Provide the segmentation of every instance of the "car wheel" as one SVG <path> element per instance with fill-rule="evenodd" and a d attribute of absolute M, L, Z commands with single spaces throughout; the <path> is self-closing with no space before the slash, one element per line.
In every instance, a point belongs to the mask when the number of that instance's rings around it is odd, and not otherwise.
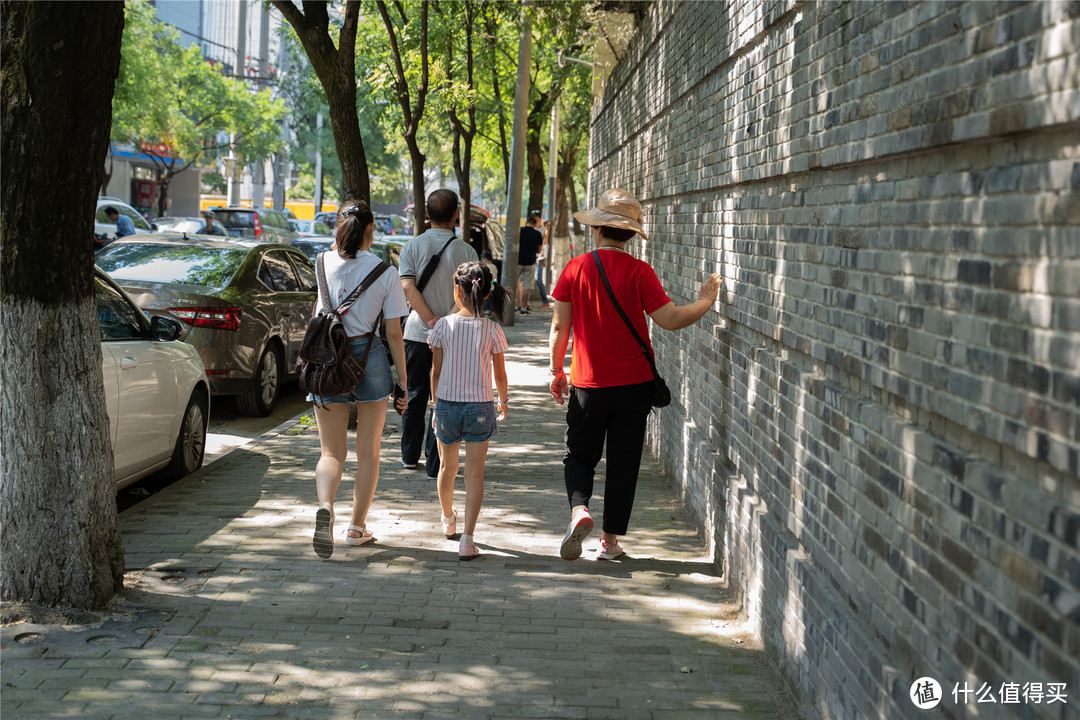
<path fill-rule="evenodd" d="M 270 414 L 276 405 L 282 381 L 283 364 L 281 358 L 281 353 L 276 344 L 272 343 L 264 352 L 258 364 L 253 380 L 252 389 L 247 392 L 237 396 L 237 407 L 242 414 L 259 417 L 264 417 Z"/>
<path fill-rule="evenodd" d="M 202 467 L 206 445 L 207 419 L 207 404 L 204 392 L 197 389 L 192 394 L 186 407 L 170 464 L 166 470 L 167 475 L 174 478 L 183 477 Z"/>

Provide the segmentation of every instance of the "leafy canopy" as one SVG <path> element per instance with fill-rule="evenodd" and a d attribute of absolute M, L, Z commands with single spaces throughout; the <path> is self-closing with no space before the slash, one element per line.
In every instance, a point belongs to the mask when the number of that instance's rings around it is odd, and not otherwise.
<path fill-rule="evenodd" d="M 235 133 L 237 147 L 248 161 L 263 160 L 281 147 L 279 122 L 284 112 L 283 104 L 272 99 L 270 91 L 253 92 L 242 80 L 224 76 L 207 62 L 196 45 L 183 48 L 177 31 L 156 20 L 154 7 L 143 0 L 135 0 L 126 4 L 120 70 L 113 99 L 112 139 L 119 142 L 160 144 L 170 145 L 173 162 L 163 163 L 173 170 L 176 158 L 183 158 L 185 168 L 196 162 L 204 153 L 212 153 L 227 147 L 226 133 Z"/>

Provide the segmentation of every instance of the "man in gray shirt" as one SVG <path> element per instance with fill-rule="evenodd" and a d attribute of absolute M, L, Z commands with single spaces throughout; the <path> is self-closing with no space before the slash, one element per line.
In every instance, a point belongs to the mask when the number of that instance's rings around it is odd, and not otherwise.
<path fill-rule="evenodd" d="M 401 251 L 399 271 L 406 298 L 412 308 L 404 329 L 406 368 L 408 376 L 408 407 L 402 415 L 401 463 L 407 469 L 417 468 L 422 448 L 425 452 L 427 477 L 435 481 L 440 465 L 436 439 L 427 413 L 431 390 L 430 379 L 432 352 L 427 343 L 427 334 L 439 318 L 456 310 L 453 287 L 456 268 L 463 262 L 478 261 L 477 253 L 469 244 L 455 237 L 454 229 L 458 216 L 458 196 L 452 191 L 440 188 L 427 197 L 427 211 L 432 227 L 407 243 Z M 439 262 L 422 292 L 417 289 L 417 283 L 431 258 L 445 248 Z"/>

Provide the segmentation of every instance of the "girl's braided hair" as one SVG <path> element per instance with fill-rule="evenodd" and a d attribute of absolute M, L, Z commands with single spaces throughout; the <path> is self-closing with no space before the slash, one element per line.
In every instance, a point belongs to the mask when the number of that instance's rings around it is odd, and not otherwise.
<path fill-rule="evenodd" d="M 490 298 L 492 303 L 491 312 L 500 323 L 505 319 L 510 300 L 510 294 L 507 289 L 497 283 L 488 267 L 483 263 L 475 261 L 469 261 L 458 266 L 455 273 L 455 282 L 467 299 L 474 316 L 480 317 L 485 300 Z"/>

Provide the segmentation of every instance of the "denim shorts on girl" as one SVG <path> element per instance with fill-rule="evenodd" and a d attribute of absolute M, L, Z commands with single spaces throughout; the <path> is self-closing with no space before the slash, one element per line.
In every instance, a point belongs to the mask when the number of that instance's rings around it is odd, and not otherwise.
<path fill-rule="evenodd" d="M 434 423 L 436 437 L 443 443 L 448 445 L 457 443 L 463 440 L 467 442 L 485 442 L 498 432 L 496 421 L 496 406 L 494 402 L 457 402 L 438 399 L 435 406 Z"/>
<path fill-rule="evenodd" d="M 318 396 L 319 404 L 348 404 L 360 402 L 370 402 L 387 399 L 392 390 L 393 381 L 391 369 L 383 343 L 377 336 L 371 339 L 372 345 L 367 359 L 365 376 L 358 386 L 349 393 L 331 396 Z M 362 358 L 369 338 L 362 337 L 350 340 L 350 345 L 354 354 Z M 308 393 L 307 400 L 312 403 L 316 400 L 316 396 Z"/>

